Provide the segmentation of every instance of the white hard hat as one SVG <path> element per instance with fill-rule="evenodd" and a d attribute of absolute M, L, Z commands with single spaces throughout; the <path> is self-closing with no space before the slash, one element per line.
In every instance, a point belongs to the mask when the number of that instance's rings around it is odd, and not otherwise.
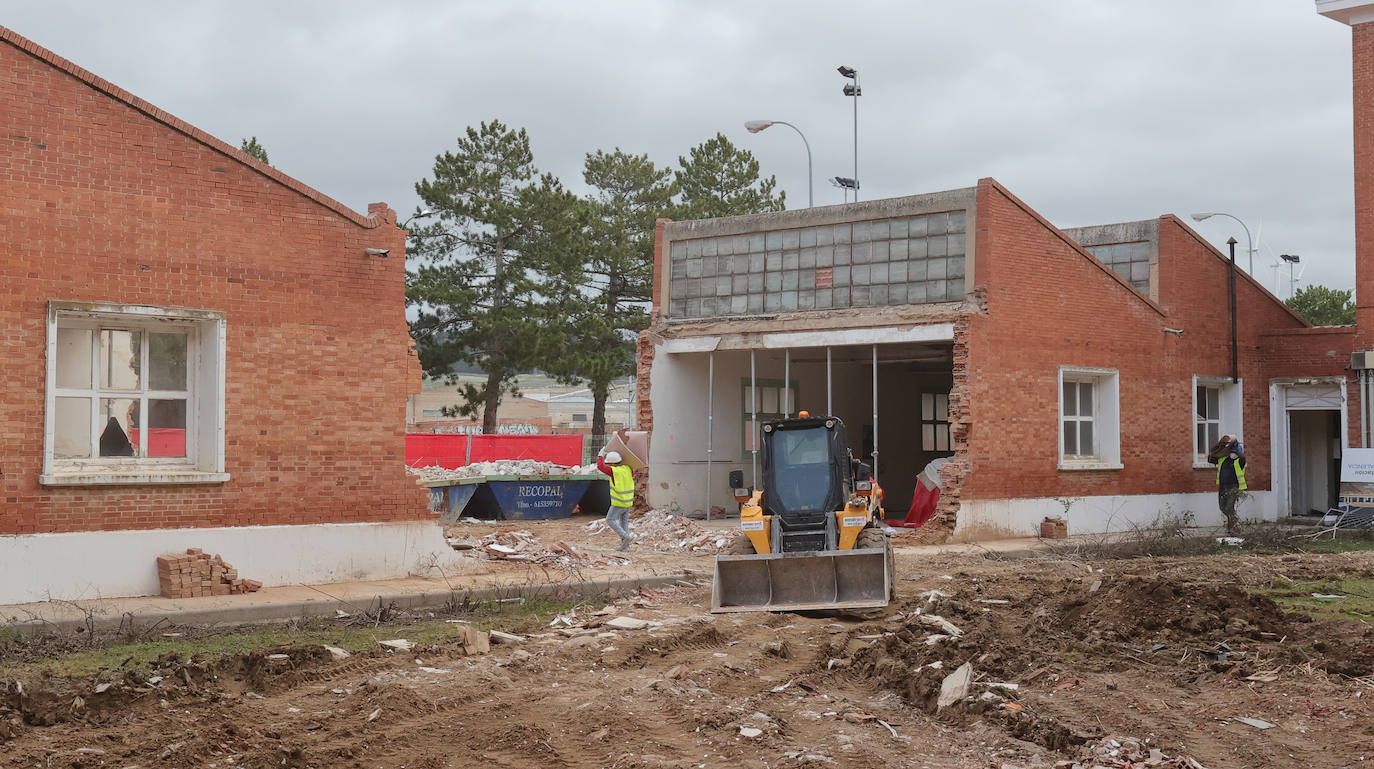
<path fill-rule="evenodd" d="M 609 451 L 605 456 L 605 461 L 609 464 L 619 464 L 622 460 L 621 455 L 616 451 Z"/>

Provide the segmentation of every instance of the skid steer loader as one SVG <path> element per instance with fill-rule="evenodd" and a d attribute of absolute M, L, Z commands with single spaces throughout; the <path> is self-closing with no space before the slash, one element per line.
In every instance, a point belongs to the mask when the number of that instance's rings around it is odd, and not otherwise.
<path fill-rule="evenodd" d="M 868 609 L 887 606 L 894 592 L 892 545 L 882 528 L 881 492 L 872 479 L 870 467 L 851 458 L 843 422 L 834 416 L 814 417 L 800 411 L 799 417 L 766 422 L 761 427 L 762 490 L 744 489 L 742 471 L 731 471 L 730 480 L 737 501 L 742 504 L 740 529 L 728 555 L 716 556 L 711 612 L 835 610 Z"/>

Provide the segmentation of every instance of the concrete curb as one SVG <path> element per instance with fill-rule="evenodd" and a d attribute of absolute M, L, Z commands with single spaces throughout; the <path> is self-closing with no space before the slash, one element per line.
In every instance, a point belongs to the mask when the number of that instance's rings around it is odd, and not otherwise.
<path fill-rule="evenodd" d="M 231 607 L 219 607 L 131 612 L 115 616 L 100 616 L 93 620 L 94 628 L 102 630 L 117 629 L 122 626 L 149 627 L 160 622 L 173 625 L 225 626 L 278 622 L 317 617 L 334 617 L 337 608 L 354 613 L 393 603 L 403 609 L 414 610 L 442 608 L 451 602 L 477 602 L 519 597 L 589 598 L 622 594 L 642 588 L 650 589 L 692 580 L 700 574 L 685 571 L 661 575 L 630 576 L 587 580 L 575 582 L 477 586 L 419 592 L 378 593 L 363 600 L 336 599 L 327 597 Z M 0 624 L 0 626 L 28 631 L 49 631 L 68 632 L 87 627 L 87 619 L 83 616 Z"/>

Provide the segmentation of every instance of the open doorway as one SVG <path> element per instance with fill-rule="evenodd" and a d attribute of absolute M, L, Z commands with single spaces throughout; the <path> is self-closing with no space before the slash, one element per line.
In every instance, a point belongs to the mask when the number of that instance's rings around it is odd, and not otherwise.
<path fill-rule="evenodd" d="M 1341 441 L 1340 423 L 1341 411 L 1333 409 L 1293 410 L 1288 411 L 1290 454 L 1290 510 L 1292 515 L 1312 515 L 1323 514 L 1337 503 Z"/>

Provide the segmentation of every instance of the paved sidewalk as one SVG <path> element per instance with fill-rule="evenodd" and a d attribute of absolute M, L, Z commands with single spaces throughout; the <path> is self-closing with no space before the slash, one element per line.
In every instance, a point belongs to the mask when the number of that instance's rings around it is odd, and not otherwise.
<path fill-rule="evenodd" d="M 392 604 L 404 609 L 439 608 L 452 601 L 480 601 L 525 596 L 587 598 L 710 578 L 709 571 L 636 569 L 624 568 L 581 572 L 582 576 L 543 570 L 465 575 L 457 577 L 410 577 L 398 579 L 268 587 L 249 594 L 181 599 L 147 596 L 0 605 L 0 626 L 65 630 L 86 627 L 88 613 L 97 628 L 116 628 L 128 621 L 141 628 L 153 624 L 232 625 L 336 615 L 337 611 L 356 613 Z"/>

